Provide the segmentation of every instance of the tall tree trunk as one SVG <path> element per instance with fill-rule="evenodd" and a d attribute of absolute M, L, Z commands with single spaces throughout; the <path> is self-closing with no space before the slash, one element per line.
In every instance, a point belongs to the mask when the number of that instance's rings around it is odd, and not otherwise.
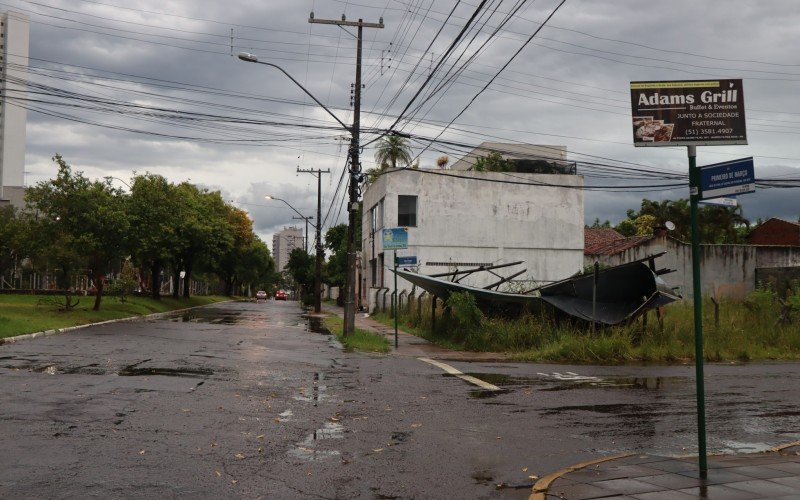
<path fill-rule="evenodd" d="M 151 294 L 152 298 L 159 301 L 161 297 L 160 292 L 161 283 L 160 278 L 160 274 L 162 267 L 161 261 L 153 261 L 151 271 Z"/>
<path fill-rule="evenodd" d="M 93 308 L 94 311 L 99 311 L 103 294 L 104 288 L 104 282 L 105 274 L 101 266 L 95 266 L 93 276 L 94 283 L 96 291 L 95 300 Z"/>
<path fill-rule="evenodd" d="M 175 265 L 173 271 L 173 279 L 174 281 L 172 289 L 172 297 L 177 300 L 179 297 L 180 275 L 180 271 L 178 270 L 179 266 Z"/>
<path fill-rule="evenodd" d="M 187 262 L 186 265 L 184 281 L 183 286 L 183 297 L 189 300 L 190 296 L 190 281 L 193 268 L 192 264 L 189 262 Z"/>

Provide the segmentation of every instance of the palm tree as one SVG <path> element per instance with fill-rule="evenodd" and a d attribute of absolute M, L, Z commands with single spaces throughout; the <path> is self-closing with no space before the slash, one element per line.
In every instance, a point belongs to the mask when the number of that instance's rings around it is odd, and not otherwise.
<path fill-rule="evenodd" d="M 380 140 L 375 155 L 375 160 L 381 169 L 389 167 L 396 168 L 398 163 L 403 164 L 406 166 L 410 164 L 412 160 L 411 151 L 408 140 L 397 135 L 390 135 Z"/>

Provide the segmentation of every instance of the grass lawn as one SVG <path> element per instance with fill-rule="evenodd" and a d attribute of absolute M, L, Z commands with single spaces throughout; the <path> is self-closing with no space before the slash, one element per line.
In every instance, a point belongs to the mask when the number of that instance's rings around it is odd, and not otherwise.
<path fill-rule="evenodd" d="M 216 296 L 196 296 L 186 300 L 163 297 L 159 302 L 147 297 L 130 297 L 124 303 L 115 297 L 104 297 L 99 311 L 91 311 L 94 301 L 94 296 L 80 297 L 79 305 L 69 312 L 60 311 L 59 303 L 63 304 L 64 298 L 60 296 L 10 295 L 0 295 L 0 338 L 11 337 L 24 334 L 88 324 L 110 320 L 163 312 L 228 300 L 228 297 Z"/>
<path fill-rule="evenodd" d="M 387 353 L 390 349 L 389 341 L 385 337 L 363 330 L 356 328 L 352 335 L 345 337 L 342 335 L 343 325 L 343 320 L 337 316 L 333 315 L 329 315 L 324 318 L 323 322 L 326 328 L 331 332 L 335 332 L 337 338 L 345 347 L 345 349 L 350 351 L 355 350 L 365 352 L 370 352 Z"/>

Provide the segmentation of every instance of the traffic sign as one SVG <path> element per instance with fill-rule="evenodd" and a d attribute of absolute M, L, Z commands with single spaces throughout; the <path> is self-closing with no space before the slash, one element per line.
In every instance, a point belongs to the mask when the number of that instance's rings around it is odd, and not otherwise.
<path fill-rule="evenodd" d="M 700 167 L 700 199 L 705 200 L 753 192 L 755 191 L 755 181 L 753 157 Z"/>
<path fill-rule="evenodd" d="M 715 205 L 724 206 L 734 207 L 738 205 L 738 202 L 736 198 L 714 198 L 700 201 L 700 203 L 711 205 Z"/>
<path fill-rule="evenodd" d="M 400 266 L 410 266 L 417 265 L 417 257 L 415 256 L 398 256 L 397 259 L 397 265 Z"/>

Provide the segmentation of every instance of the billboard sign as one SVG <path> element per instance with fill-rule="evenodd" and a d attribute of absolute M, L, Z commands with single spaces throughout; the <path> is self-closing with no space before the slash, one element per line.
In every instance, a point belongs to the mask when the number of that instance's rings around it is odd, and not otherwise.
<path fill-rule="evenodd" d="M 755 191 L 755 181 L 753 157 L 709 165 L 700 167 L 700 199 L 711 199 L 753 192 Z"/>
<path fill-rule="evenodd" d="M 686 145 L 726 145 L 747 144 L 743 90 L 741 78 L 724 80 L 645 82 L 630 82 L 634 146 L 639 147 L 652 147 Z"/>
<path fill-rule="evenodd" d="M 404 227 L 398 227 L 396 228 L 389 228 L 383 229 L 382 235 L 383 237 L 383 250 L 389 250 L 406 249 L 408 246 L 408 228 Z"/>

